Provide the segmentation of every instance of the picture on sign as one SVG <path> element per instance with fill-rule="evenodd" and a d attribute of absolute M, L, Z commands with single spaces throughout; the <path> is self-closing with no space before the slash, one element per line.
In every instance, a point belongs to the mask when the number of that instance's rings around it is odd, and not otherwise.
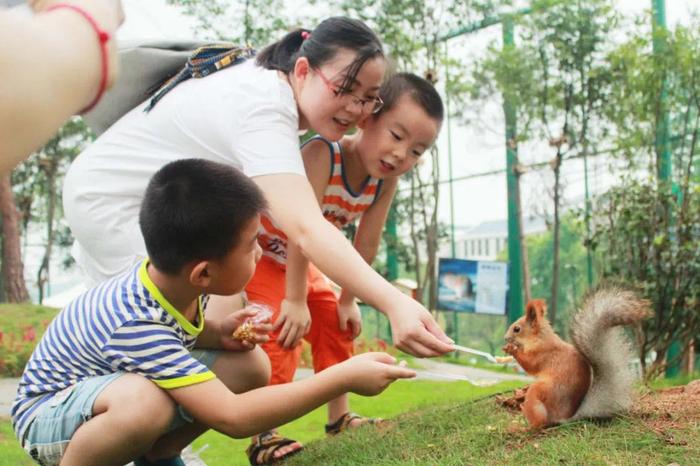
<path fill-rule="evenodd" d="M 444 310 L 504 315 L 506 313 L 508 282 L 507 263 L 491 261 L 480 261 L 460 259 L 442 258 L 439 260 L 438 277 L 438 308 Z"/>

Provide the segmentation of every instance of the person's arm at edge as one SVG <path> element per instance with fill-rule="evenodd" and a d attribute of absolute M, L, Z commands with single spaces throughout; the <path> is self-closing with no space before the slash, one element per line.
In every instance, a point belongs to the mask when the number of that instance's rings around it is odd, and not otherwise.
<path fill-rule="evenodd" d="M 23 16 L 11 11 L 0 10 L 0 41 L 3 45 L 0 54 L 0 81 L 4 90 L 0 93 L 0 173 L 6 173 L 52 136 L 65 120 L 88 105 L 96 96 L 101 78 L 101 49 L 96 33 L 88 21 L 80 14 L 66 8 L 62 8 L 28 17 Z M 108 43 L 109 68 L 108 89 L 117 77 L 117 60 L 115 34 L 117 28 L 123 19 L 120 2 L 113 0 L 106 1 L 94 0 L 73 1 L 66 2 L 80 7 L 91 14 L 101 28 L 109 33 L 112 38 Z M 42 9 L 56 2 L 32 2 Z"/>

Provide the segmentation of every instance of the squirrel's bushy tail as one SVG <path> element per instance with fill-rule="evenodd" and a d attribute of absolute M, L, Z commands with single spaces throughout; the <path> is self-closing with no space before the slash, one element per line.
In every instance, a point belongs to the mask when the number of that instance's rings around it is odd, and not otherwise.
<path fill-rule="evenodd" d="M 586 297 L 578 313 L 574 316 L 571 328 L 571 335 L 574 346 L 586 356 L 593 368 L 593 382 L 582 403 L 573 419 L 600 417 L 608 417 L 615 413 L 628 410 L 632 402 L 632 385 L 635 377 L 629 365 L 633 355 L 628 340 L 619 326 L 634 324 L 650 315 L 649 302 L 638 297 L 634 292 L 614 287 L 599 288 Z"/>

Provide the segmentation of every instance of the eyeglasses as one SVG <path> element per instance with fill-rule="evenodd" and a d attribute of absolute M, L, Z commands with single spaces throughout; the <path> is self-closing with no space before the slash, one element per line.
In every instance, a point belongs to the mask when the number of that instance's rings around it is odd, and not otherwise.
<path fill-rule="evenodd" d="M 381 98 L 377 97 L 367 98 L 361 98 L 343 89 L 339 86 L 334 84 L 323 74 L 319 68 L 314 68 L 324 83 L 331 92 L 333 92 L 336 97 L 349 97 L 354 105 L 359 105 L 362 112 L 368 112 L 374 114 L 380 111 L 384 104 Z"/>

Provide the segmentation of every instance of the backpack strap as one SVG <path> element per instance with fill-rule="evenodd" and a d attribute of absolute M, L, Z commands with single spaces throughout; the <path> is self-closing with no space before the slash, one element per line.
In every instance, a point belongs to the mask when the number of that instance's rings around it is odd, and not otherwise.
<path fill-rule="evenodd" d="M 163 84 L 159 88 L 154 94 L 144 111 L 148 112 L 169 92 L 177 85 L 191 78 L 203 78 L 215 72 L 239 63 L 251 57 L 255 56 L 255 50 L 249 47 L 241 47 L 226 43 L 215 44 L 207 45 L 197 48 L 188 59 L 184 67 L 176 74 L 170 78 Z"/>

